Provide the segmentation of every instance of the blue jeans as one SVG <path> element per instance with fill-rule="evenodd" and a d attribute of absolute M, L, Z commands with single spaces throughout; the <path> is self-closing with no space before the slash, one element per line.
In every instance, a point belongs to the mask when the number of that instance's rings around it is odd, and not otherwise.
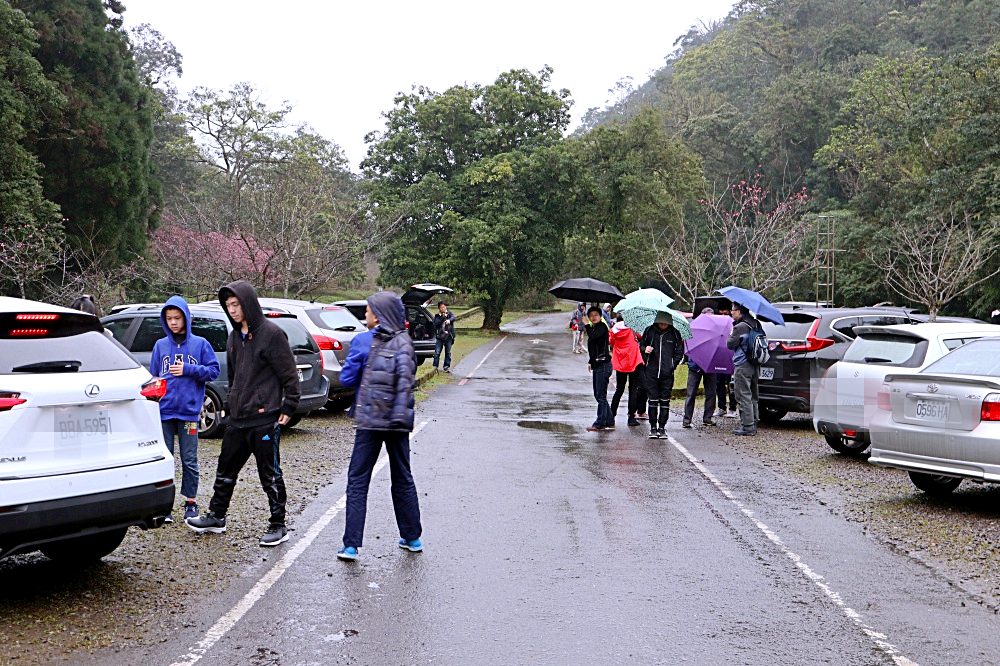
<path fill-rule="evenodd" d="M 613 425 L 614 420 L 611 411 L 607 396 L 608 388 L 612 370 L 611 362 L 605 362 L 592 369 L 593 386 L 594 396 L 597 402 L 597 418 L 592 426 L 597 427 L 603 427 Z"/>
<path fill-rule="evenodd" d="M 436 339 L 435 344 L 435 351 L 433 359 L 433 363 L 434 367 L 438 367 L 439 358 L 443 349 L 445 353 L 444 362 L 444 369 L 450 369 L 451 361 L 452 360 L 451 351 L 453 343 L 453 339 L 449 337 L 443 340 L 441 339 Z"/>
<path fill-rule="evenodd" d="M 187 422 L 176 419 L 169 419 L 161 422 L 164 440 L 172 457 L 174 453 L 175 435 L 180 444 L 180 455 L 182 466 L 182 476 L 181 495 L 190 499 L 195 499 L 198 491 L 199 475 L 199 467 L 197 453 L 198 445 L 197 422 L 195 422 L 195 434 L 188 434 L 189 430 L 185 425 Z"/>
<path fill-rule="evenodd" d="M 384 442 L 388 455 L 391 480 L 391 494 L 395 516 L 400 536 L 408 542 L 420 538 L 422 532 L 418 497 L 410 467 L 409 442 L 409 433 L 404 432 L 358 429 L 348 471 L 345 531 L 343 539 L 343 546 L 361 548 L 367 511 L 367 499 L 372 473 Z"/>

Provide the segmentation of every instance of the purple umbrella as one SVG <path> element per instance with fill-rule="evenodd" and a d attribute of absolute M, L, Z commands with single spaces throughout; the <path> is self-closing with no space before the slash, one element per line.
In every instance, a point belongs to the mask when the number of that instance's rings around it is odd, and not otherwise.
<path fill-rule="evenodd" d="M 691 321 L 692 338 L 684 342 L 687 356 L 707 373 L 715 373 L 730 374 L 734 373 L 733 358 L 733 352 L 727 348 L 726 344 L 732 329 L 733 323 L 730 317 L 720 315 L 702 314 Z"/>

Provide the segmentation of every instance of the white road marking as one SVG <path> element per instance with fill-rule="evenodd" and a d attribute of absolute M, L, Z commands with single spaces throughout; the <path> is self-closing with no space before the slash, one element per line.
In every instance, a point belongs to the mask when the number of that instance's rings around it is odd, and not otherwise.
<path fill-rule="evenodd" d="M 303 536 L 299 539 L 287 550 L 278 563 L 266 572 L 240 601 L 221 617 L 206 633 L 204 637 L 183 656 L 170 666 L 192 666 L 202 659 L 206 653 L 228 633 L 277 582 L 336 516 L 346 508 L 346 493 L 310 526 Z M 372 472 L 373 479 L 388 463 L 388 457 L 383 450 Z M 425 420 L 418 424 L 412 433 L 411 440 L 430 422 Z"/>
<path fill-rule="evenodd" d="M 803 561 L 801 557 L 786 546 L 778 535 L 765 524 L 754 516 L 753 512 L 721 481 L 702 463 L 672 436 L 668 434 L 666 439 L 707 479 L 755 525 L 773 544 L 853 622 L 888 656 L 899 666 L 920 666 L 917 663 L 900 654 L 895 646 L 888 642 L 887 636 L 866 624 L 859 613 L 847 605 L 839 594 L 829 586 L 822 575 L 817 573 Z"/>
<path fill-rule="evenodd" d="M 498 347 L 509 337 L 505 335 L 495 345 L 483 358 L 469 374 L 459 382 L 459 385 L 465 385 L 474 375 Z"/>

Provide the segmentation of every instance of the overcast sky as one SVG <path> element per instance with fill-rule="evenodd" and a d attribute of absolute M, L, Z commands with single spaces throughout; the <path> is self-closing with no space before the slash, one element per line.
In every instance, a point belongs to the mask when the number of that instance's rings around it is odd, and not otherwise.
<path fill-rule="evenodd" d="M 294 108 L 293 121 L 307 123 L 342 147 L 355 168 L 365 154 L 364 134 L 383 127 L 381 114 L 391 108 L 394 95 L 418 83 L 439 92 L 455 84 L 491 83 L 499 73 L 516 67 L 536 71 L 547 64 L 554 68 L 553 85 L 571 90 L 573 127 L 590 107 L 603 107 L 617 81 L 630 75 L 637 86 L 662 65 L 676 38 L 697 22 L 718 20 L 727 14 L 734 0 L 579 2 L 515 0 L 489 2 L 441 0 L 344 2 L 332 0 L 302 0 L 282 3 L 258 0 L 126 0 L 126 27 L 148 22 L 176 46 L 183 56 L 182 92 L 200 86 L 224 89 L 239 81 L 249 81 L 273 104 L 287 99 Z"/>

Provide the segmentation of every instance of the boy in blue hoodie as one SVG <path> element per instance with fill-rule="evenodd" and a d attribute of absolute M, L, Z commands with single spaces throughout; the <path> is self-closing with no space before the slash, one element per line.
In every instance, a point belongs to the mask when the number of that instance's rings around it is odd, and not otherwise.
<path fill-rule="evenodd" d="M 173 456 L 175 439 L 179 441 L 182 466 L 182 479 L 181 494 L 185 499 L 185 518 L 198 516 L 198 508 L 196 503 L 199 475 L 197 452 L 200 415 L 204 402 L 206 384 L 219 376 L 220 365 L 209 342 L 203 338 L 192 334 L 190 313 L 187 302 L 180 296 L 176 295 L 169 298 L 161 310 L 160 319 L 166 336 L 155 343 L 150 360 L 150 373 L 167 380 L 168 390 L 159 403 L 163 435 L 167 446 Z M 168 516 L 166 522 L 172 522 L 172 516 Z"/>

